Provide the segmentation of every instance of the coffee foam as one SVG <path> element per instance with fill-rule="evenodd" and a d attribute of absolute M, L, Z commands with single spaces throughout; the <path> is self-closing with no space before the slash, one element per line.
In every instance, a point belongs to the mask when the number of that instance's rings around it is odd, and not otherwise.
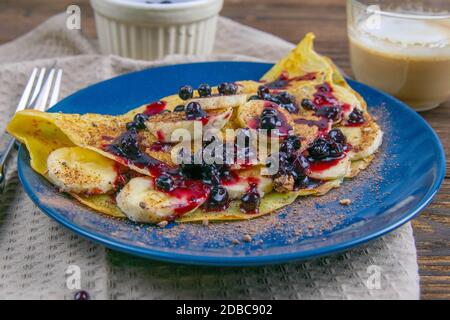
<path fill-rule="evenodd" d="M 350 34 L 353 41 L 357 42 L 361 45 L 377 51 L 381 51 L 387 53 L 398 54 L 410 56 L 437 57 L 445 57 L 450 58 L 450 17 L 447 21 L 441 20 L 430 20 L 408 19 L 386 16 L 379 16 L 377 20 L 364 20 L 359 23 L 356 30 L 351 30 Z"/>

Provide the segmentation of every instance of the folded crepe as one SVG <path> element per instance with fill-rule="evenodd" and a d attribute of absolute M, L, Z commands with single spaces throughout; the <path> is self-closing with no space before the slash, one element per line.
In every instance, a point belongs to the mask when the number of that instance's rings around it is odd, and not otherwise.
<path fill-rule="evenodd" d="M 7 127 L 7 131 L 27 147 L 30 154 L 30 165 L 37 172 L 51 181 L 63 192 L 68 192 L 77 200 L 96 211 L 115 217 L 127 217 L 145 222 L 155 222 L 174 219 L 181 222 L 188 222 L 208 220 L 215 221 L 250 219 L 273 212 L 294 202 L 299 196 L 322 195 L 339 186 L 345 178 L 353 177 L 368 166 L 381 142 L 382 132 L 368 112 L 364 99 L 348 85 L 331 60 L 316 53 L 313 48 L 314 35 L 310 33 L 291 52 L 272 67 L 259 81 L 245 80 L 235 82 L 236 91 L 231 94 L 220 94 L 225 89 L 215 87 L 207 98 L 193 95 L 187 102 L 176 95 L 165 97 L 159 101 L 144 105 L 119 116 L 92 114 L 67 114 L 25 110 L 17 113 Z M 336 160 L 339 165 L 347 167 L 336 177 L 331 169 L 321 169 L 309 177 L 317 182 L 304 187 L 292 188 L 289 176 L 265 177 L 259 172 L 264 165 L 262 160 L 244 167 L 231 166 L 233 174 L 244 177 L 250 187 L 252 178 L 265 182 L 263 189 L 258 190 L 260 198 L 258 209 L 250 214 L 242 210 L 241 195 L 249 190 L 239 191 L 242 186 L 225 186 L 229 194 L 237 194 L 225 207 L 206 211 L 204 207 L 213 186 L 185 186 L 192 198 L 194 190 L 200 191 L 197 202 L 176 214 L 164 214 L 139 219 L 120 208 L 118 201 L 127 201 L 135 196 L 120 190 L 131 189 L 130 180 L 147 193 L 145 197 L 157 206 L 163 202 L 172 201 L 173 192 L 160 198 L 162 192 L 156 190 L 156 179 L 166 172 L 180 169 L 173 159 L 178 151 L 169 138 L 178 128 L 191 132 L 193 141 L 203 138 L 195 135 L 194 127 L 201 124 L 205 128 L 214 129 L 225 136 L 225 129 L 247 128 L 258 130 L 258 123 L 252 120 L 258 118 L 257 113 L 266 109 L 269 102 L 256 99 L 260 85 L 268 87 L 272 96 L 286 91 L 292 99 L 293 105 L 273 106 L 286 120 L 289 130 L 302 139 L 301 152 L 308 154 L 308 146 L 334 128 L 339 128 L 344 134 L 349 148 L 342 159 Z M 57 158 L 58 149 L 60 157 L 68 157 L 68 161 L 78 162 L 89 166 L 91 174 L 89 181 L 79 182 L 75 167 L 59 160 L 57 172 L 53 167 L 52 158 Z M 200 104 L 204 117 L 187 119 L 184 113 L 176 110 L 188 102 Z M 139 143 L 139 157 L 126 158 L 123 144 L 130 136 Z M 104 187 L 88 189 L 71 187 L 67 176 L 80 185 L 90 186 L 99 177 L 110 184 Z M 328 119 L 330 101 L 340 106 L 341 114 L 340 119 Z M 355 109 L 364 114 L 364 123 L 356 125 L 345 124 L 353 115 Z M 141 130 L 131 129 L 140 115 L 145 115 Z M 64 171 L 66 184 L 56 184 L 54 176 Z M 310 101 L 315 101 L 317 109 L 307 109 Z M 151 183 L 151 190 L 146 190 L 142 183 Z M 142 200 L 139 205 L 146 210 Z M 326 109 L 328 114 L 319 113 Z M 117 197 L 122 192 L 122 198 Z"/>

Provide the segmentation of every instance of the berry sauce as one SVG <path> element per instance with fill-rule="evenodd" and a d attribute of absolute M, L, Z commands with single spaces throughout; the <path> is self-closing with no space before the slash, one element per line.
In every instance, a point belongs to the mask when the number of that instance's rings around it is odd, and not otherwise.
<path fill-rule="evenodd" d="M 178 199 L 187 199 L 187 204 L 174 209 L 175 214 L 170 219 L 174 219 L 182 215 L 195 209 L 207 199 L 209 195 L 210 191 L 210 186 L 206 184 L 199 180 L 188 180 L 178 175 L 178 179 L 175 179 L 175 187 L 170 191 L 163 191 L 167 194 Z"/>
<path fill-rule="evenodd" d="M 310 172 L 322 172 L 338 164 L 339 162 L 342 158 L 332 158 L 334 159 L 318 161 L 310 162 L 310 166 L 309 168 Z"/>
<path fill-rule="evenodd" d="M 164 141 L 165 137 L 164 133 L 160 130 L 159 129 L 156 133 L 158 141 Z"/>
<path fill-rule="evenodd" d="M 155 101 L 157 102 L 153 102 L 147 105 L 145 110 L 143 113 L 149 116 L 152 116 L 161 113 L 166 107 L 166 102 L 164 101 Z"/>
<path fill-rule="evenodd" d="M 347 123 L 349 122 L 345 123 L 345 127 L 359 127 L 363 125 L 365 123 Z"/>
<path fill-rule="evenodd" d="M 315 111 L 315 115 L 337 121 L 342 118 L 342 111 L 346 112 L 350 110 L 351 106 L 347 104 L 339 102 L 337 98 L 333 95 L 333 88 L 326 82 L 316 86 L 316 91 L 313 95 L 313 98 L 311 102 Z"/>
<path fill-rule="evenodd" d="M 351 110 L 351 105 L 347 103 L 344 103 L 341 107 L 342 111 L 347 112 Z"/>
<path fill-rule="evenodd" d="M 210 119 L 209 120 L 209 115 L 207 114 L 205 115 L 199 119 L 197 119 L 201 121 L 203 126 L 207 125 L 208 124 Z"/>
<path fill-rule="evenodd" d="M 314 93 L 313 97 L 314 97 L 313 101 L 317 108 L 320 108 L 326 106 L 335 105 L 339 105 L 339 104 L 336 98 L 333 93 L 333 90 L 329 84 L 325 82 L 325 83 L 316 86 L 316 93 Z"/>
<path fill-rule="evenodd" d="M 173 178 L 174 182 L 173 188 L 169 188 L 166 190 L 158 190 L 176 198 L 187 200 L 187 203 L 175 209 L 174 214 L 170 219 L 175 219 L 175 218 L 193 210 L 207 199 L 210 191 L 210 186 L 199 180 L 185 179 L 180 173 L 177 167 L 170 167 L 166 164 L 150 156 L 140 149 L 140 139 L 138 135 L 135 131 L 127 131 L 117 138 L 110 144 L 105 146 L 104 150 L 115 155 L 118 162 L 127 165 L 133 165 L 137 167 L 148 171 L 153 178 L 155 187 L 156 185 L 156 180 L 163 175 L 168 175 Z M 116 184 L 119 188 L 125 184 L 131 177 L 121 173 L 122 168 L 118 168 L 118 175 Z M 153 145 L 159 146 L 163 144 L 157 142 Z"/>
<path fill-rule="evenodd" d="M 150 156 L 141 150 L 140 149 L 140 138 L 136 131 L 126 131 L 118 137 L 110 144 L 108 144 L 103 147 L 104 151 L 114 154 L 118 162 L 124 165 L 133 165 L 141 169 L 145 169 L 153 176 L 158 176 L 162 173 L 168 170 L 168 166 L 164 163 Z"/>
<path fill-rule="evenodd" d="M 291 78 L 289 78 L 288 74 L 284 71 L 277 80 L 267 83 L 264 85 L 271 89 L 284 89 L 293 81 L 308 81 L 315 80 L 316 78 L 316 72 L 312 72 L 304 74 L 304 75 Z"/>
<path fill-rule="evenodd" d="M 169 152 L 173 146 L 173 144 L 171 143 L 165 143 L 160 141 L 156 141 L 149 147 L 150 151 L 159 152 Z"/>
<path fill-rule="evenodd" d="M 293 121 L 297 124 L 304 124 L 312 127 L 313 126 L 317 126 L 319 131 L 319 135 L 323 135 L 327 134 L 329 126 L 329 120 L 326 118 L 322 118 L 319 120 L 312 120 L 300 118 L 296 119 Z"/>
<path fill-rule="evenodd" d="M 116 170 L 117 175 L 113 185 L 115 190 L 119 190 L 123 188 L 130 178 L 130 176 L 134 174 L 134 171 L 130 171 L 128 168 L 124 166 L 119 163 L 115 162 L 114 167 L 115 172 Z"/>

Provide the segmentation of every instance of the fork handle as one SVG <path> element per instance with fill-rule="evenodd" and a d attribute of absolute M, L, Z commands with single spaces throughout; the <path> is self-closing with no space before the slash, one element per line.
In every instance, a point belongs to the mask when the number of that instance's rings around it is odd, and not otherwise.
<path fill-rule="evenodd" d="M 6 147 L 1 155 L 0 160 L 0 167 L 3 167 L 5 164 L 11 151 L 14 146 L 16 140 L 14 137 L 10 137 L 8 143 Z"/>

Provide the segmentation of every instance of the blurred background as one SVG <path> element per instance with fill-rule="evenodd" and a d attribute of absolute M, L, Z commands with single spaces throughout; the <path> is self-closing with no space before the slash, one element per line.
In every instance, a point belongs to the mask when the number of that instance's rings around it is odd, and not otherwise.
<path fill-rule="evenodd" d="M 236 21 L 276 35 L 288 41 L 295 43 L 301 40 L 305 33 L 311 31 L 317 35 L 316 44 L 318 51 L 329 56 L 342 68 L 347 72 L 349 71 L 348 48 L 346 32 L 346 21 L 345 0 L 225 0 L 221 15 L 232 19 Z M 80 6 L 82 15 L 81 26 L 82 32 L 90 37 L 96 37 L 95 25 L 93 11 L 88 0 L 0 0 L 0 44 L 10 41 L 32 29 L 54 14 L 64 12 L 69 5 L 74 4 Z"/>

